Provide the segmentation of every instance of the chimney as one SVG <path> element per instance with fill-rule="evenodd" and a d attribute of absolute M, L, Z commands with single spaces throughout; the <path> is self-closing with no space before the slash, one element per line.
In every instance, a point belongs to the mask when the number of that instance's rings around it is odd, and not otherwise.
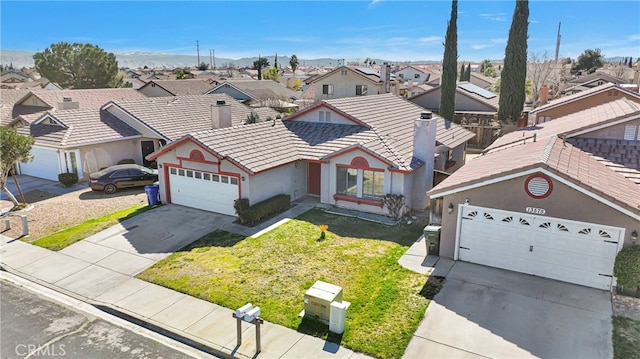
<path fill-rule="evenodd" d="M 390 66 L 388 63 L 384 63 L 381 67 L 380 72 L 380 77 L 382 81 L 383 85 L 383 93 L 389 93 L 390 91 Z"/>
<path fill-rule="evenodd" d="M 417 210 L 424 210 L 429 203 L 426 192 L 433 187 L 433 176 L 435 156 L 436 136 L 437 121 L 432 118 L 432 112 L 422 112 L 419 119 L 415 119 L 414 126 L 413 151 L 413 156 L 426 164 L 414 171 L 413 182 L 413 188 L 411 208 Z"/>
<path fill-rule="evenodd" d="M 548 102 L 549 88 L 545 85 L 544 85 L 540 88 L 539 97 L 539 104 L 542 105 L 546 104 Z"/>
<path fill-rule="evenodd" d="M 63 101 L 58 103 L 58 109 L 61 110 L 79 109 L 79 102 L 77 101 L 73 101 L 71 97 L 63 97 Z"/>
<path fill-rule="evenodd" d="M 212 127 L 213 129 L 230 127 L 232 126 L 231 111 L 231 107 L 223 100 L 217 100 L 215 105 L 211 105 Z"/>

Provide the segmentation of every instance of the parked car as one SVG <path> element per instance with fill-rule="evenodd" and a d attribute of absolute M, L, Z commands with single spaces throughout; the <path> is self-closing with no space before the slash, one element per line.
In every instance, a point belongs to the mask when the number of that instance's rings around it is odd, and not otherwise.
<path fill-rule="evenodd" d="M 92 190 L 98 191 L 102 190 L 108 194 L 115 193 L 118 189 L 142 186 L 150 185 L 158 181 L 158 174 L 157 170 L 152 169 L 135 164 L 112 165 L 95 173 L 90 174 L 90 179 L 89 184 Z"/>

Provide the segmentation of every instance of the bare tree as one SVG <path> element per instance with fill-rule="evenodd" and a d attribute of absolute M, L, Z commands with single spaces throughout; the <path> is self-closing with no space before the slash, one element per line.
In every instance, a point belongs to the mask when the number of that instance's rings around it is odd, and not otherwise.
<path fill-rule="evenodd" d="M 622 64 L 617 64 L 619 65 L 616 65 L 613 71 L 613 74 L 615 77 L 622 78 L 620 79 L 624 78 L 626 67 L 626 66 Z"/>
<path fill-rule="evenodd" d="M 554 70 L 553 65 L 554 61 L 549 58 L 548 51 L 544 51 L 542 54 L 531 52 L 529 55 L 529 60 L 527 66 L 527 79 L 531 81 L 531 98 L 534 108 L 539 106 L 540 89 L 545 85 L 550 86 L 550 81 L 552 81 Z"/>

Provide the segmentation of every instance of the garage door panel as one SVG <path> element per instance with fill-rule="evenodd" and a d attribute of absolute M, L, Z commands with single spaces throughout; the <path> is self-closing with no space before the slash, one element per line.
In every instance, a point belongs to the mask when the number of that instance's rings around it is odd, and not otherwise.
<path fill-rule="evenodd" d="M 621 228 L 561 219 L 465 205 L 460 213 L 462 217 L 458 241 L 459 246 L 458 259 L 462 260 L 551 278 L 603 289 L 610 289 L 613 266 L 618 249 L 618 242 L 622 232 Z"/>
<path fill-rule="evenodd" d="M 57 150 L 39 147 L 34 147 L 30 150 L 33 156 L 33 161 L 29 163 L 20 163 L 20 171 L 22 174 L 51 180 L 58 181 L 58 175 L 60 172 Z"/>
<path fill-rule="evenodd" d="M 237 179 L 232 177 L 213 173 L 200 171 L 170 168 L 169 173 L 169 179 L 172 203 L 219 213 L 230 215 L 235 215 L 234 202 L 239 196 L 239 185 Z"/>

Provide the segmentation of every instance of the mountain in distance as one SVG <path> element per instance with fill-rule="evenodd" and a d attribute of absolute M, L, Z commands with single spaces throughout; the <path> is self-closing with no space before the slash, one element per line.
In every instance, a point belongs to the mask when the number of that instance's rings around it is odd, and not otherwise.
<path fill-rule="evenodd" d="M 114 52 L 118 62 L 118 66 L 122 68 L 142 68 L 145 66 L 152 68 L 195 67 L 198 63 L 198 59 L 197 55 L 182 55 L 170 53 L 133 51 L 131 52 Z M 5 65 L 12 64 L 14 68 L 30 67 L 34 67 L 33 52 L 14 50 L 0 50 L 0 64 Z M 298 58 L 299 66 L 335 66 L 357 62 L 362 64 L 366 58 L 354 59 L 336 59 L 332 58 L 304 59 Z M 215 66 L 220 67 L 231 65 L 241 68 L 244 67 L 252 67 L 254 61 L 258 60 L 258 56 L 250 58 L 232 59 L 227 58 L 215 57 Z M 435 63 L 426 61 L 402 62 L 392 61 L 380 59 L 371 59 L 378 65 L 387 62 L 391 64 L 428 63 Z M 289 66 L 290 56 L 278 56 L 278 67 L 285 67 Z M 211 58 L 208 53 L 200 55 L 200 62 L 211 63 Z M 270 65 L 274 66 L 275 55 L 269 56 L 261 56 L 268 59 Z"/>

